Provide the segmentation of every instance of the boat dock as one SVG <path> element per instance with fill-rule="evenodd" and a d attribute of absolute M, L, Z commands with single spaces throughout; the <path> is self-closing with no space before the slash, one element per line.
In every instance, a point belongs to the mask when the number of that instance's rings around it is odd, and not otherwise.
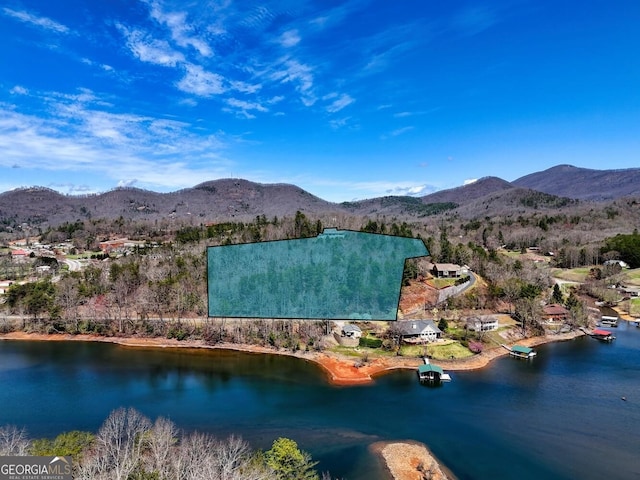
<path fill-rule="evenodd" d="M 591 336 L 591 337 L 601 341 L 612 342 L 615 338 L 615 337 L 610 331 L 601 329 L 595 329 L 588 335 Z"/>
<path fill-rule="evenodd" d="M 424 358 L 424 365 L 419 365 L 417 372 L 419 380 L 421 383 L 425 382 L 431 384 L 439 384 L 443 382 L 451 381 L 450 375 L 444 372 L 442 368 L 436 365 L 430 364 L 429 359 Z"/>
<path fill-rule="evenodd" d="M 519 345 L 515 345 L 511 347 L 505 345 L 501 345 L 508 350 L 510 355 L 518 358 L 529 359 L 533 358 L 538 354 L 532 348 L 524 346 Z"/>

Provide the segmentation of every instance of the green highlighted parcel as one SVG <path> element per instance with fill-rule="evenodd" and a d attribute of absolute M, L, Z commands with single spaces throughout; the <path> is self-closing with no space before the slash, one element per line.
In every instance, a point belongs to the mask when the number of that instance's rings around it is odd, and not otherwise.
<path fill-rule="evenodd" d="M 333 229 L 325 229 L 323 233 L 312 238 L 212 247 L 208 247 L 208 301 L 210 317 L 304 319 L 345 319 L 396 320 L 405 259 L 429 255 L 422 240 L 410 238 Z"/>

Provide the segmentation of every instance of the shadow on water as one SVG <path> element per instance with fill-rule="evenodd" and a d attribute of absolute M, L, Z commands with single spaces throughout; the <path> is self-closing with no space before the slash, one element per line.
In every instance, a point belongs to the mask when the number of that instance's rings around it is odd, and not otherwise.
<path fill-rule="evenodd" d="M 504 357 L 483 370 L 452 373 L 453 380 L 434 388 L 421 385 L 413 371 L 398 371 L 377 378 L 374 384 L 355 387 L 338 387 L 327 384 L 324 372 L 313 363 L 287 357 L 218 351 L 125 348 L 109 344 L 74 342 L 0 342 L 0 425 L 13 424 L 26 427 L 32 437 L 51 436 L 72 429 L 96 431 L 111 410 L 121 406 L 133 406 L 151 418 L 164 415 L 186 430 L 208 431 L 220 437 L 239 433 L 256 448 L 266 449 L 279 436 L 293 438 L 319 462 L 318 469 L 352 480 L 384 478 L 383 469 L 368 447 L 375 442 L 411 439 L 425 443 L 460 479 L 511 478 L 526 479 L 629 478 L 640 476 L 640 433 L 640 329 L 622 324 L 616 331 L 617 339 L 609 345 L 587 337 L 540 347 L 533 362 Z"/>

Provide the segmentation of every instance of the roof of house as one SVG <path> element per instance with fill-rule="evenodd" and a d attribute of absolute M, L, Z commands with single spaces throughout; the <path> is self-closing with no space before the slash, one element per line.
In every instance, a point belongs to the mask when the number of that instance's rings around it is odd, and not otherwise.
<path fill-rule="evenodd" d="M 418 367 L 418 371 L 420 374 L 429 372 L 433 371 L 443 375 L 443 369 L 440 367 L 436 365 L 430 364 L 423 364 L 425 365 L 421 365 Z"/>
<path fill-rule="evenodd" d="M 470 317 L 467 319 L 467 323 L 478 323 L 476 322 L 485 323 L 491 323 L 498 322 L 498 318 L 493 315 L 477 315 L 479 316 L 474 316 Z"/>
<path fill-rule="evenodd" d="M 565 315 L 569 312 L 566 308 L 561 305 L 557 304 L 550 304 L 543 307 L 543 312 L 547 315 Z"/>
<path fill-rule="evenodd" d="M 519 345 L 514 345 L 511 350 L 517 353 L 528 354 L 532 352 L 534 350 L 531 348 Z"/>
<path fill-rule="evenodd" d="M 459 265 L 450 263 L 435 263 L 433 264 L 436 269 L 440 271 L 454 271 L 462 269 Z"/>
<path fill-rule="evenodd" d="M 361 329 L 356 325 L 350 324 L 346 324 L 342 327 L 342 331 L 345 332 L 360 332 L 361 334 Z"/>
<path fill-rule="evenodd" d="M 396 322 L 398 330 L 404 335 L 419 335 L 425 333 L 441 333 L 441 331 L 434 322 L 433 320 L 412 320 L 408 321 L 400 321 Z"/>

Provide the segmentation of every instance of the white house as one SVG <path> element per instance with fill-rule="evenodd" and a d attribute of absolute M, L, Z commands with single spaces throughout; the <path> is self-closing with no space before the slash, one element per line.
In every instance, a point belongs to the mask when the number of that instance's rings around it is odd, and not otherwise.
<path fill-rule="evenodd" d="M 497 317 L 490 315 L 481 315 L 468 318 L 466 324 L 467 329 L 472 331 L 481 332 L 497 330 L 499 326 L 499 323 Z"/>
<path fill-rule="evenodd" d="M 341 335 L 344 337 L 348 337 L 352 338 L 357 339 L 361 338 L 362 334 L 361 330 L 358 326 L 350 324 L 346 324 L 342 327 L 341 331 Z"/>
<path fill-rule="evenodd" d="M 411 320 L 409 321 L 397 321 L 395 327 L 404 341 L 411 343 L 433 342 L 441 337 L 442 332 L 432 320 Z"/>

